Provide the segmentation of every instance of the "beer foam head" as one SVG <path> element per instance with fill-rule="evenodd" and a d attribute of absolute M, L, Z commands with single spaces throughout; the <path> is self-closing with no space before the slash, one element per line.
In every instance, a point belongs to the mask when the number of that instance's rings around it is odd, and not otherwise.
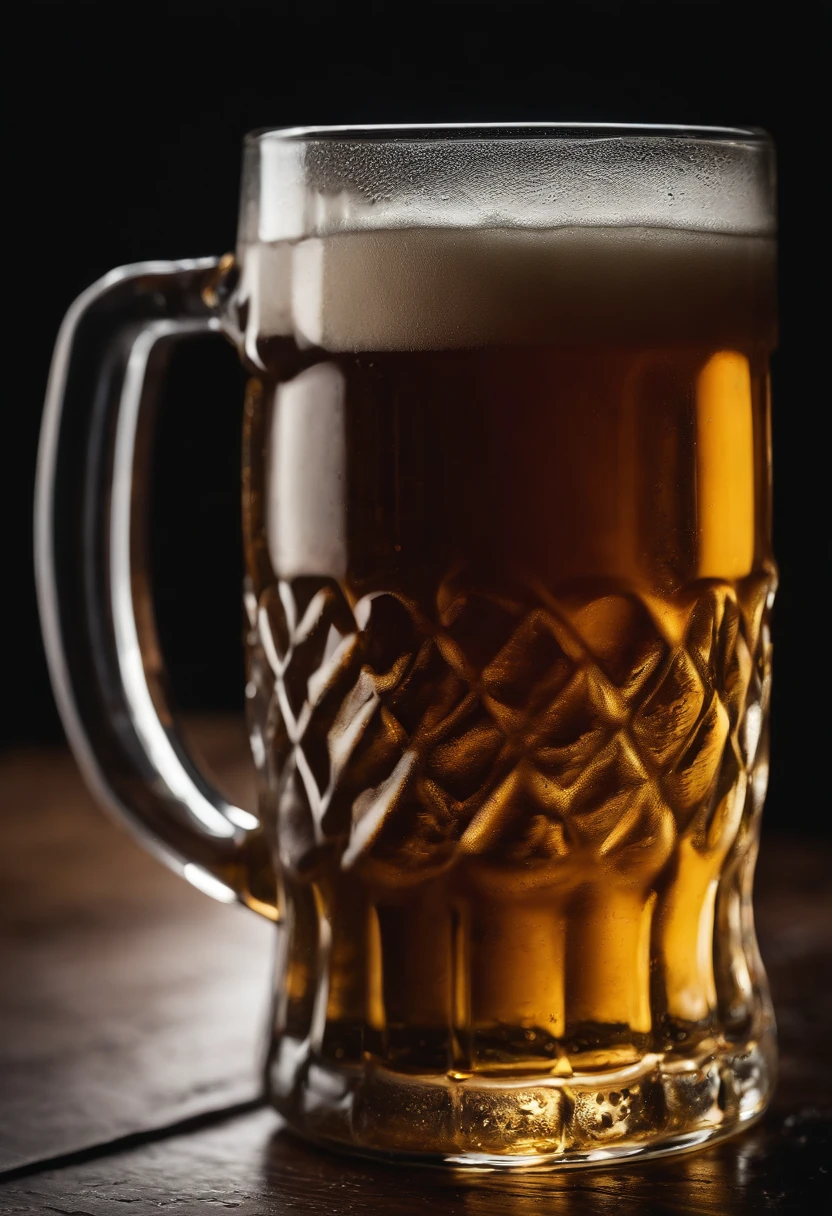
<path fill-rule="evenodd" d="M 246 302 L 251 336 L 292 336 L 301 347 L 317 347 L 331 351 L 450 349 L 495 344 L 526 344 L 622 340 L 737 340 L 768 335 L 773 323 L 774 249 L 771 238 L 662 229 L 569 227 L 547 231 L 523 229 L 423 229 L 345 233 L 243 249 L 239 299 Z"/>
<path fill-rule="evenodd" d="M 264 132 L 247 142 L 238 251 L 242 272 L 238 301 L 247 305 L 247 347 L 255 337 L 293 336 L 299 344 L 335 351 L 441 349 L 495 343 L 581 341 L 614 334 L 695 337 L 722 325 L 753 333 L 773 317 L 773 159 L 770 141 L 756 132 L 651 128 L 502 128 L 485 131 L 459 127 L 452 132 L 407 130 Z"/>

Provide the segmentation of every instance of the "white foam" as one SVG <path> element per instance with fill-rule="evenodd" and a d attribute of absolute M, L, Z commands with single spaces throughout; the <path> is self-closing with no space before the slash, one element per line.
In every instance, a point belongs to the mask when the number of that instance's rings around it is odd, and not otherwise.
<path fill-rule="evenodd" d="M 247 337 L 293 336 L 299 345 L 335 351 L 448 349 L 499 343 L 548 343 L 639 338 L 736 340 L 767 337 L 774 324 L 774 241 L 768 237 L 656 228 L 573 226 L 555 229 L 422 229 L 360 232 L 249 246 L 241 251 L 242 273 L 238 299 L 248 304 Z"/>

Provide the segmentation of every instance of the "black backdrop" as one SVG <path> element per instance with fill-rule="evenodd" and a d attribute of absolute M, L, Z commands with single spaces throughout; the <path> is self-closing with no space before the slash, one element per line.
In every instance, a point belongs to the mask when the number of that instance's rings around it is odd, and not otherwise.
<path fill-rule="evenodd" d="M 577 119 L 762 125 L 774 135 L 779 150 L 781 234 L 781 341 L 775 368 L 775 543 L 782 576 L 775 621 L 776 665 L 770 824 L 798 830 L 826 830 L 829 800 L 823 706 L 828 702 L 822 577 L 828 574 L 829 513 L 821 444 L 823 322 L 812 317 L 820 215 L 813 212 L 818 131 L 806 121 L 814 103 L 812 57 L 820 42 L 823 7 L 781 3 L 771 9 L 719 0 L 572 0 L 464 0 L 344 3 L 253 0 L 154 3 L 27 0 L 6 30 L 6 64 L 26 86 L 11 110 L 6 152 L 7 192 L 17 219 L 6 223 L 6 291 L 14 318 L 6 324 L 3 464 L 6 642 L 0 713 L 0 744 L 60 738 L 39 639 L 31 567 L 31 501 L 40 410 L 52 343 L 63 312 L 77 293 L 111 266 L 145 258 L 195 256 L 229 250 L 234 242 L 241 136 L 255 126 L 306 123 L 515 119 Z M 239 483 L 240 376 L 233 354 L 217 344 L 177 356 L 162 414 L 153 531 L 160 630 L 178 700 L 187 707 L 219 708 L 241 705 Z"/>

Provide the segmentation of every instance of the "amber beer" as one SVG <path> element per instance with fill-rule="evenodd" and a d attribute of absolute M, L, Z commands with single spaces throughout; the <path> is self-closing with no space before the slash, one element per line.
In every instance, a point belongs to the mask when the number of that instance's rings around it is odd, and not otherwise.
<path fill-rule="evenodd" d="M 768 607 L 775 575 L 768 544 L 768 356 L 774 340 L 773 245 L 768 238 L 656 229 L 572 227 L 553 230 L 418 230 L 353 233 L 245 250 L 259 341 L 244 351 L 252 375 L 247 401 L 245 482 L 251 731 L 280 872 L 285 958 L 273 1083 L 279 1104 L 291 1111 L 299 1053 L 324 1075 L 373 1074 L 374 1098 L 349 1135 L 332 1120 L 319 1134 L 423 1152 L 450 1152 L 467 1116 L 482 1152 L 538 1151 L 570 1102 L 571 1145 L 652 1134 L 723 1096 L 686 1080 L 717 1043 L 752 1039 L 755 973 L 748 893 L 766 765 L 765 713 L 769 679 Z M 456 1081 L 471 1113 L 447 1114 Z M 645 1081 L 645 1060 L 679 1083 Z M 564 1079 L 564 1087 L 534 1089 L 534 1077 Z M 512 1105 L 511 1077 L 527 1086 Z"/>

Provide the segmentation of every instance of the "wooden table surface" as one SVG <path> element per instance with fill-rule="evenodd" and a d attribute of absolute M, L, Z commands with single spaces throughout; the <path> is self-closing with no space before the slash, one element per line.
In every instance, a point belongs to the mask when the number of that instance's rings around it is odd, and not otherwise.
<path fill-rule="evenodd" d="M 360 1213 L 408 1216 L 437 1208 L 450 1216 L 580 1216 L 584 1213 L 680 1213 L 809 1212 L 830 1194 L 832 1058 L 832 845 L 827 841 L 766 837 L 759 867 L 756 904 L 761 944 L 773 989 L 780 1031 L 781 1079 L 773 1106 L 763 1122 L 730 1142 L 664 1162 L 544 1175 L 448 1172 L 370 1164 L 317 1151 L 291 1138 L 260 1096 L 259 1066 L 269 989 L 273 928 L 242 909 L 213 903 L 163 868 L 93 806 L 70 757 L 62 748 L 7 753 L 0 769 L 0 1213 L 63 1213 L 69 1216 L 171 1212 L 189 1216 L 232 1210 L 240 1216 L 349 1216 Z M 233 798 L 251 803 L 251 771 L 241 727 L 210 719 L 194 725 L 194 735 Z"/>

